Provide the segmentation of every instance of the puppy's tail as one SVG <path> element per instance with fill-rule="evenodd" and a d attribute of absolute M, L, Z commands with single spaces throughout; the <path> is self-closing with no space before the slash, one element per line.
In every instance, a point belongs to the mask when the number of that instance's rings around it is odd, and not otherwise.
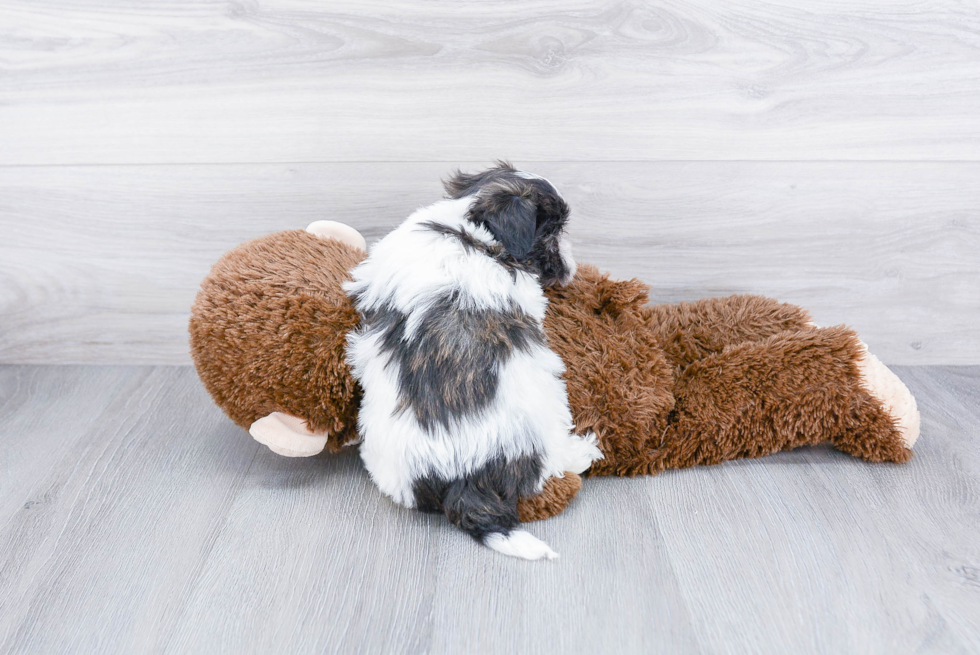
<path fill-rule="evenodd" d="M 506 533 L 498 532 L 486 534 L 482 540 L 484 544 L 497 551 L 506 555 L 530 560 L 547 559 L 556 559 L 560 556 L 545 543 L 524 530 L 512 530 Z"/>
<path fill-rule="evenodd" d="M 517 529 L 520 524 L 517 507 L 519 496 L 533 489 L 539 469 L 536 463 L 532 466 L 520 461 L 508 462 L 502 459 L 491 462 L 478 472 L 447 484 L 435 493 L 440 499 L 433 509 L 440 508 L 450 521 L 490 548 L 506 555 L 532 560 L 558 558 L 557 554 L 544 543 L 526 531 Z M 420 508 L 427 504 L 421 503 Z"/>

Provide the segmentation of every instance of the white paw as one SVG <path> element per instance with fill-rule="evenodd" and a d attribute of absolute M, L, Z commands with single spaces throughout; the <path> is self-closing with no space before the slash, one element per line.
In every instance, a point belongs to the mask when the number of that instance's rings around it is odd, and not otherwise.
<path fill-rule="evenodd" d="M 867 351 L 867 346 L 863 344 L 865 351 L 863 358 L 858 361 L 863 386 L 869 393 L 880 401 L 885 408 L 895 419 L 906 447 L 911 449 L 919 436 L 920 426 L 920 417 L 915 399 L 904 383 L 874 355 Z"/>
<path fill-rule="evenodd" d="M 334 221 L 322 220 L 311 223 L 306 229 L 306 231 L 319 237 L 324 239 L 331 238 L 335 239 L 360 250 L 367 252 L 366 242 L 363 236 L 355 229 L 347 225 Z"/>
<path fill-rule="evenodd" d="M 555 559 L 560 556 L 550 549 L 548 545 L 524 530 L 513 530 L 509 534 L 493 533 L 486 536 L 483 542 L 489 547 L 506 555 L 530 560 L 549 559 Z"/>
<path fill-rule="evenodd" d="M 564 464 L 560 470 L 576 473 L 581 473 L 588 469 L 594 461 L 604 458 L 604 454 L 598 447 L 598 440 L 595 434 L 591 431 L 582 436 L 570 434 L 564 450 Z"/>
<path fill-rule="evenodd" d="M 313 433 L 308 429 L 304 420 L 281 412 L 274 412 L 253 422 L 249 428 L 249 432 L 256 441 L 265 445 L 278 454 L 289 457 L 307 457 L 316 455 L 323 451 L 328 441 L 328 433 Z"/>

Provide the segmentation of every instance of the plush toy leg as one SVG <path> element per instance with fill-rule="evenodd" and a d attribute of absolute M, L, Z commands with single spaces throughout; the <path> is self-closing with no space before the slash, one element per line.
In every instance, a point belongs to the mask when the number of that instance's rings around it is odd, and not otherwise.
<path fill-rule="evenodd" d="M 648 324 L 661 345 L 670 363 L 677 368 L 683 368 L 703 357 L 720 352 L 727 346 L 761 340 L 782 332 L 806 329 L 810 321 L 810 314 L 800 307 L 760 296 L 748 295 L 736 295 L 722 298 L 710 298 L 697 301 L 649 306 L 644 308 Z"/>
<path fill-rule="evenodd" d="M 363 236 L 353 228 L 344 224 L 334 221 L 322 220 L 311 223 L 306 229 L 306 231 L 322 238 L 333 238 L 338 240 L 362 251 L 367 252 L 366 242 Z"/>
<path fill-rule="evenodd" d="M 328 439 L 328 433 L 315 433 L 309 430 L 304 420 L 300 418 L 279 412 L 274 412 L 257 420 L 250 425 L 249 432 L 256 441 L 265 445 L 278 454 L 289 457 L 307 457 L 319 454 L 326 446 Z"/>
<path fill-rule="evenodd" d="M 867 350 L 867 346 L 862 341 L 863 355 L 858 363 L 863 388 L 871 395 L 876 398 L 894 419 L 906 448 L 911 449 L 918 439 L 920 428 L 920 416 L 915 399 L 905 384 L 875 356 Z"/>
<path fill-rule="evenodd" d="M 737 345 L 695 361 L 680 374 L 675 385 L 676 406 L 659 447 L 651 450 L 645 464 L 631 473 L 654 473 L 663 469 L 715 463 L 743 457 L 755 457 L 801 446 L 829 441 L 844 452 L 875 462 L 906 462 L 911 456 L 909 433 L 903 431 L 908 399 L 897 393 L 902 400 L 892 404 L 883 399 L 897 385 L 872 364 L 862 364 L 867 351 L 854 332 L 841 326 L 780 333 L 765 340 Z M 866 378 L 861 372 L 869 368 L 878 372 Z M 866 382 L 880 374 L 886 382 Z"/>

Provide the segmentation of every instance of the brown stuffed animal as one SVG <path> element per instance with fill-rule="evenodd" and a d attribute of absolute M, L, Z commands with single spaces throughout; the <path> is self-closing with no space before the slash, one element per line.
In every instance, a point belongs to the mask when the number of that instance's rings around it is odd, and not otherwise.
<path fill-rule="evenodd" d="M 906 462 L 919 432 L 919 418 L 914 399 L 904 384 L 869 352 L 853 331 L 845 327 L 816 328 L 805 309 L 761 297 L 744 295 L 673 305 L 648 305 L 648 286 L 636 280 L 615 281 L 590 266 L 580 266 L 574 282 L 565 288 L 550 290 L 545 329 L 550 347 L 564 360 L 570 405 L 577 432 L 595 431 L 605 458 L 595 462 L 586 475 L 638 475 L 765 454 L 829 441 L 841 451 L 874 462 Z M 359 390 L 344 359 L 347 333 L 358 325 L 359 317 L 341 287 L 352 268 L 366 256 L 364 239 L 350 227 L 322 220 L 303 231 L 278 232 L 243 244 L 221 257 L 203 282 L 190 319 L 191 352 L 200 377 L 217 404 L 240 426 L 278 453 L 289 456 L 309 456 L 355 443 Z M 538 520 L 560 513 L 581 487 L 580 477 L 568 472 L 564 478 L 551 478 L 539 495 L 520 499 L 520 521 Z"/>

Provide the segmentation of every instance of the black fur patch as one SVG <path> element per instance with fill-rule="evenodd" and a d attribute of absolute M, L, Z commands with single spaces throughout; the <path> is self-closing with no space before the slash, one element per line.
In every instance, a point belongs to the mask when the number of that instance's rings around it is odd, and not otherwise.
<path fill-rule="evenodd" d="M 433 475 L 415 481 L 413 488 L 417 508 L 424 512 L 444 513 L 451 522 L 481 541 L 490 533 L 508 533 L 519 524 L 517 506 L 519 497 L 531 495 L 540 477 L 541 461 L 537 455 L 522 457 L 509 461 L 501 456 L 493 459 L 476 471 L 462 479 L 448 480 Z"/>
<path fill-rule="evenodd" d="M 495 167 L 476 174 L 465 174 L 459 171 L 443 183 L 450 198 L 460 198 L 471 195 L 477 196 L 468 215 L 469 220 L 488 229 L 516 259 L 537 275 L 542 286 L 552 286 L 567 278 L 569 271 L 559 251 L 559 245 L 570 211 L 568 205 L 553 186 L 545 180 L 524 177 L 507 162 L 498 161 Z"/>
<path fill-rule="evenodd" d="M 399 366 L 399 411 L 412 411 L 421 427 L 429 432 L 436 424 L 451 430 L 456 419 L 479 411 L 490 405 L 496 396 L 500 369 L 514 351 L 528 352 L 532 346 L 545 344 L 544 334 L 534 319 L 516 307 L 504 312 L 461 308 L 457 294 L 440 297 L 426 309 L 410 339 L 406 339 L 407 315 L 391 308 L 363 312 L 363 325 L 367 330 L 382 332 L 380 346 Z"/>
<path fill-rule="evenodd" d="M 497 241 L 501 243 L 509 253 L 519 261 L 526 261 L 535 241 L 537 226 L 537 193 L 530 181 L 518 178 L 512 181 L 495 182 L 487 185 L 480 190 L 468 212 L 469 220 L 488 229 Z"/>

